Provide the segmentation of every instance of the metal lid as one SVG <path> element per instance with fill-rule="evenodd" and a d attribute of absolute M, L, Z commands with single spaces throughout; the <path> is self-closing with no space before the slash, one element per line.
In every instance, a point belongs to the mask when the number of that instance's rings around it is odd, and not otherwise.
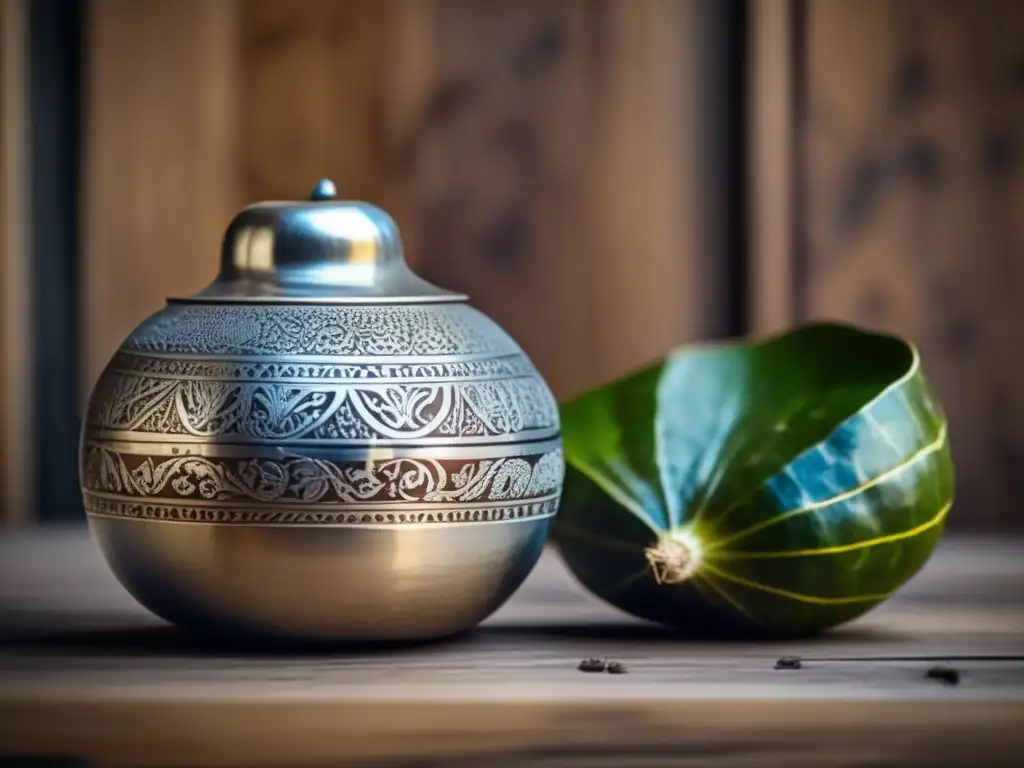
<path fill-rule="evenodd" d="M 309 202 L 261 202 L 242 209 L 231 222 L 223 240 L 220 270 L 215 282 L 184 301 L 306 302 L 353 303 L 410 303 L 467 300 L 465 295 L 448 291 L 419 278 L 406 264 L 397 225 L 386 212 L 368 203 L 335 200 L 335 184 L 326 178 L 315 186 Z"/>

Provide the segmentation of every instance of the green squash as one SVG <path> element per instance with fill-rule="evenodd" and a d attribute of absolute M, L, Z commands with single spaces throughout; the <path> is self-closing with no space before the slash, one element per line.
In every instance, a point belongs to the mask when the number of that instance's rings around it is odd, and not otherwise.
<path fill-rule="evenodd" d="M 629 614 L 696 633 L 789 636 L 813 634 L 858 617 L 891 596 L 925 564 L 941 536 L 953 501 L 954 480 L 945 415 L 922 374 L 917 350 L 907 340 L 836 323 L 811 323 L 770 338 L 683 348 L 657 364 L 574 398 L 561 407 L 567 469 L 562 504 L 555 522 L 552 539 L 572 573 L 590 591 Z"/>

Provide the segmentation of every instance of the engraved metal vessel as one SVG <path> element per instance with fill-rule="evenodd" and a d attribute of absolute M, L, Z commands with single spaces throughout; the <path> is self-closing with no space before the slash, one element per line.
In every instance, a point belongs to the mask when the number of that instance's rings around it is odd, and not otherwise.
<path fill-rule="evenodd" d="M 172 299 L 127 338 L 103 373 L 90 398 L 81 443 L 80 478 L 90 527 L 117 578 L 144 606 L 173 623 L 206 632 L 305 641 L 369 641 L 429 639 L 471 628 L 498 607 L 520 585 L 540 556 L 559 502 L 564 471 L 557 405 L 546 383 L 514 340 L 460 295 L 423 281 L 406 266 L 398 230 L 388 214 L 368 204 L 333 200 L 333 185 L 324 180 L 308 202 L 262 203 L 243 208 L 226 230 L 219 276 L 208 287 L 189 297 Z"/>

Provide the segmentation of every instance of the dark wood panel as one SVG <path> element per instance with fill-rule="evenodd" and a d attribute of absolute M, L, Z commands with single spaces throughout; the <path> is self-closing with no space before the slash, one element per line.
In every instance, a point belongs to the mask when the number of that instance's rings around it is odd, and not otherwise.
<path fill-rule="evenodd" d="M 651 359 L 675 344 L 713 332 L 719 309 L 706 290 L 717 264 L 703 236 L 699 191 L 706 172 L 699 159 L 696 49 L 703 17 L 695 0 L 467 2 L 460 0 L 394 0 L 382 3 L 261 1 L 247 4 L 242 23 L 242 108 L 245 194 L 248 199 L 305 195 L 315 177 L 332 175 L 344 196 L 367 199 L 390 210 L 402 230 L 410 261 L 429 279 L 464 292 L 520 341 L 561 396 Z"/>
<path fill-rule="evenodd" d="M 949 413 L 952 446 L 958 469 L 958 502 L 949 522 L 953 527 L 1023 527 L 1021 475 L 1024 465 L 1024 359 L 1018 353 L 1019 332 L 1024 325 L 1024 9 L 1022 3 L 1006 0 L 888 2 L 884 0 L 813 0 L 807 4 L 807 104 L 802 126 L 806 181 L 806 239 L 808 259 L 804 288 L 809 315 L 841 318 L 903 333 L 919 344 L 926 369 Z"/>
<path fill-rule="evenodd" d="M 32 432 L 42 438 L 34 441 L 32 458 L 33 507 L 40 522 L 80 519 L 83 513 L 78 485 L 79 391 L 78 287 L 79 247 L 79 149 L 81 46 L 81 3 L 77 0 L 34 0 L 28 4 L 28 78 L 27 87 L 28 155 L 30 284 L 31 374 L 32 401 L 24 406 L 31 409 Z"/>

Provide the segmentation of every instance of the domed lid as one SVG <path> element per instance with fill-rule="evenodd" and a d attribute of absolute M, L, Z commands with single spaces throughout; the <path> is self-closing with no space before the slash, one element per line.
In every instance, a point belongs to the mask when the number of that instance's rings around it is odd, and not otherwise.
<path fill-rule="evenodd" d="M 465 295 L 448 291 L 419 278 L 406 264 L 397 225 L 385 211 L 367 203 L 335 200 L 335 185 L 325 178 L 315 186 L 309 202 L 260 202 L 242 209 L 229 224 L 223 242 L 220 270 L 216 279 L 203 290 L 179 301 L 197 302 L 410 303 L 467 300 Z"/>

